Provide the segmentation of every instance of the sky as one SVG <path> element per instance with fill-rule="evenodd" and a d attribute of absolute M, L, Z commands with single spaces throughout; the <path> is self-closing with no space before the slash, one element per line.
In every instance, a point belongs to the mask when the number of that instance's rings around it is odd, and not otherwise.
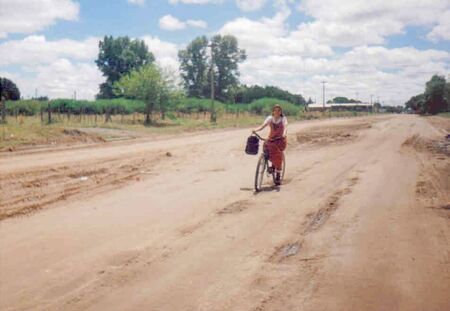
<path fill-rule="evenodd" d="M 240 65 L 241 82 L 248 85 L 273 85 L 322 103 L 322 81 L 326 81 L 325 88 L 326 100 L 340 95 L 369 102 L 371 97 L 386 105 L 401 105 L 411 97 L 424 91 L 425 84 L 434 73 L 450 78 L 450 0 L 338 0 L 94 0 L 0 0 L 0 76 L 11 79 L 18 85 L 23 97 L 46 96 L 53 98 L 72 98 L 75 92 L 78 99 L 93 99 L 98 92 L 98 85 L 106 79 L 94 64 L 98 54 L 98 42 L 106 35 L 127 36 L 144 40 L 160 66 L 178 71 L 177 53 L 196 37 L 201 35 L 230 34 L 237 37 L 241 48 L 246 50 L 247 60 Z"/>

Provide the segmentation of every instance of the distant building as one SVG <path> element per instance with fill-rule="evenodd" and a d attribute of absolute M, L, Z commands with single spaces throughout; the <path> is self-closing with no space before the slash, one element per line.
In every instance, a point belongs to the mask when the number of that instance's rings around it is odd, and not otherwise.
<path fill-rule="evenodd" d="M 363 103 L 329 103 L 321 104 L 317 103 L 309 104 L 308 106 L 308 110 L 313 111 L 321 111 L 325 110 L 338 111 L 372 111 L 373 106 L 369 103 L 365 103 L 361 102 Z"/>

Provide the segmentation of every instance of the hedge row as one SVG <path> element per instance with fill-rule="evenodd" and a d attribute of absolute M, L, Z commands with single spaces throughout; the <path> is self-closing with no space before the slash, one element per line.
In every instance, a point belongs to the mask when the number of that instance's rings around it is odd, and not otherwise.
<path fill-rule="evenodd" d="M 88 101 L 84 100 L 56 99 L 57 100 L 45 101 L 24 100 L 16 101 L 8 101 L 6 105 L 8 115 L 22 114 L 23 115 L 36 115 L 49 109 L 53 112 L 78 115 L 79 114 L 102 114 L 109 113 L 113 115 L 118 114 L 144 113 L 145 109 L 145 103 L 139 100 L 119 99 Z M 217 101 L 213 102 L 217 111 L 225 111 L 235 113 L 247 111 L 248 112 L 260 115 L 269 115 L 273 105 L 278 104 L 282 106 L 284 114 L 289 115 L 297 115 L 304 110 L 303 108 L 286 101 L 270 98 L 263 98 L 248 104 L 227 104 Z M 211 100 L 194 98 L 180 98 L 172 101 L 165 106 L 165 110 L 169 111 L 185 113 L 193 113 L 210 112 L 211 108 Z"/>

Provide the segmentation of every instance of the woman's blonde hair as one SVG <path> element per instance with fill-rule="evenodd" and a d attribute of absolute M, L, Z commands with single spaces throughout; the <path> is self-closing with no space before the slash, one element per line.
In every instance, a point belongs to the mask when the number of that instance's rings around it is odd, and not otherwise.
<path fill-rule="evenodd" d="M 280 116 L 283 117 L 284 117 L 282 107 L 279 105 L 277 104 L 273 106 L 272 109 L 272 114 L 273 116 L 273 111 L 277 108 L 279 108 L 281 112 Z"/>

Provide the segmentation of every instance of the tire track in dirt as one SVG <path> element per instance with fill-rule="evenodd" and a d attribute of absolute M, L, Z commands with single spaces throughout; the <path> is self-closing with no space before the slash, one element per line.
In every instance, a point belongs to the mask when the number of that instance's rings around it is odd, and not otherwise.
<path fill-rule="evenodd" d="M 0 220 L 20 215 L 26 215 L 50 206 L 55 203 L 69 199 L 76 199 L 75 196 L 79 195 L 85 198 L 89 196 L 121 187 L 131 182 L 135 182 L 145 178 L 151 174 L 156 174 L 153 167 L 169 156 L 162 151 L 151 156 L 141 155 L 125 158 L 113 158 L 85 163 L 76 163 L 70 167 L 66 165 L 28 171 L 3 174 L 0 174 L 0 197 L 4 199 L 0 200 Z"/>

